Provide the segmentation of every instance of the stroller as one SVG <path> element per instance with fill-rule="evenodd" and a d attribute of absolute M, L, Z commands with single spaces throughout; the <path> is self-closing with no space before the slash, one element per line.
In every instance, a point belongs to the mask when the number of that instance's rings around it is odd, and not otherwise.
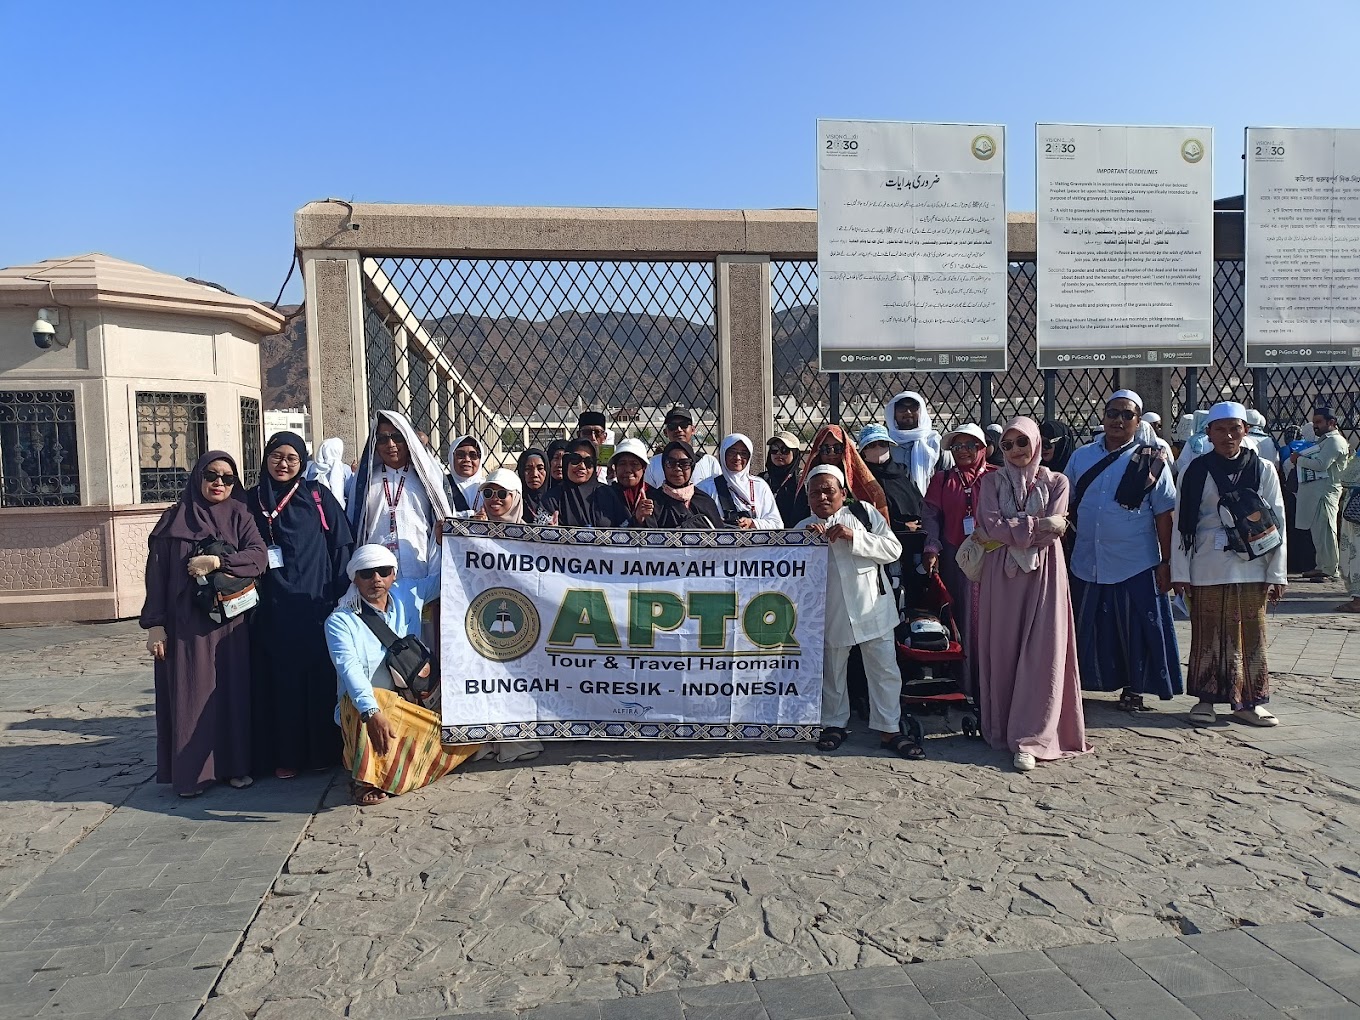
<path fill-rule="evenodd" d="M 960 730 L 969 738 L 980 736 L 977 708 L 962 686 L 965 657 L 949 591 L 938 573 L 920 574 L 913 571 L 904 575 L 900 596 L 901 622 L 895 630 L 896 654 L 902 677 L 902 733 L 919 742 L 924 734 L 917 715 L 935 714 L 947 717 L 951 708 L 963 711 Z"/>

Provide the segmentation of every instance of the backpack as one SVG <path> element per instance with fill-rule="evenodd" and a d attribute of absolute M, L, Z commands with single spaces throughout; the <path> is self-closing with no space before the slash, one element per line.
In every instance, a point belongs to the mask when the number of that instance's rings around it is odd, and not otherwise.
<path fill-rule="evenodd" d="M 194 604 L 205 613 L 212 622 L 220 624 L 241 615 L 258 604 L 259 595 L 253 578 L 238 578 L 220 569 L 197 579 L 191 594 Z M 222 559 L 238 551 L 231 544 L 218 539 L 207 539 L 196 544 L 192 556 L 211 555 Z"/>
<path fill-rule="evenodd" d="M 1261 460 L 1256 456 L 1249 468 L 1244 468 L 1235 486 L 1225 470 L 1215 462 L 1210 464 L 1209 469 L 1219 490 L 1219 516 L 1227 535 L 1227 548 L 1248 561 L 1265 556 L 1283 543 L 1282 527 L 1273 510 L 1260 496 Z M 1249 469 L 1252 476 L 1248 479 L 1241 476 Z"/>

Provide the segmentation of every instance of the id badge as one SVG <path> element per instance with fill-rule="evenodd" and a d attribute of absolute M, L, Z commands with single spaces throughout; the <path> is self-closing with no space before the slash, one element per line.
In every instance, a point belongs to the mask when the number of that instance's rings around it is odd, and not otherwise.
<path fill-rule="evenodd" d="M 972 535 L 975 529 L 975 522 L 973 516 L 967 516 L 963 518 L 962 525 L 963 534 L 967 537 Z"/>
<path fill-rule="evenodd" d="M 268 567 L 271 569 L 281 569 L 284 565 L 284 560 L 281 547 L 274 545 L 267 546 Z"/>
<path fill-rule="evenodd" d="M 1218 551 L 1226 551 L 1228 547 L 1228 535 L 1226 529 L 1218 529 L 1215 533 L 1213 550 Z"/>

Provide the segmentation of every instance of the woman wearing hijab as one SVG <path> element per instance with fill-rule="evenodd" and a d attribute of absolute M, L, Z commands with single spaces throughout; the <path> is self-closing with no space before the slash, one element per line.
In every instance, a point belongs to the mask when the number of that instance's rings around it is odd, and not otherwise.
<path fill-rule="evenodd" d="M 1003 429 L 1001 425 L 993 423 L 987 426 L 984 431 L 987 445 L 987 454 L 986 459 L 987 463 L 995 467 L 1001 467 L 1004 461 L 999 445 Z"/>
<path fill-rule="evenodd" d="M 784 524 L 771 491 L 763 479 L 751 475 L 750 470 L 752 451 L 751 439 L 743 434 L 731 434 L 722 440 L 719 451 L 720 474 L 699 483 L 699 490 L 714 499 L 728 526 L 746 530 L 769 530 L 782 529 Z"/>
<path fill-rule="evenodd" d="M 705 530 L 726 527 L 721 511 L 711 496 L 696 487 L 692 480 L 696 459 L 695 451 L 688 443 L 676 440 L 669 443 L 662 449 L 661 460 L 665 480 L 660 490 L 655 490 L 653 499 L 655 510 L 651 527 L 668 530 Z"/>
<path fill-rule="evenodd" d="M 538 448 L 529 448 L 519 457 L 516 467 L 516 472 L 521 484 L 523 522 L 530 523 L 549 523 L 551 517 L 543 509 L 543 504 L 551 486 L 549 458 L 545 451 Z"/>
<path fill-rule="evenodd" d="M 244 615 L 216 624 L 191 598 L 198 579 L 220 569 L 235 577 L 256 578 L 267 569 L 267 551 L 242 497 L 237 466 L 229 454 L 213 450 L 199 459 L 178 502 L 164 512 L 150 535 L 145 581 L 147 594 L 139 623 L 148 632 L 147 647 L 154 659 L 157 730 L 157 782 L 170 784 L 179 795 L 192 798 L 213 780 L 225 780 L 237 788 L 250 785 L 250 639 Z M 222 556 L 198 554 L 199 545 L 215 540 L 228 544 L 237 551 Z"/>
<path fill-rule="evenodd" d="M 1076 436 L 1068 425 L 1055 419 L 1048 419 L 1041 423 L 1040 432 L 1042 441 L 1041 452 L 1042 466 L 1055 473 L 1063 473 L 1069 460 L 1078 444 Z"/>
<path fill-rule="evenodd" d="M 1279 544 L 1251 560 L 1230 549 L 1219 502 L 1226 496 L 1251 491 L 1275 514 L 1277 528 L 1284 522 L 1284 506 L 1278 478 L 1244 442 L 1247 433 L 1246 410 L 1239 402 L 1223 402 L 1212 406 L 1203 423 L 1212 449 L 1191 462 L 1181 478 L 1174 514 L 1171 577 L 1175 590 L 1185 598 L 1191 619 L 1191 645 L 1186 691 L 1199 700 L 1188 717 L 1193 724 L 1208 725 L 1216 721 L 1215 704 L 1229 704 L 1234 718 L 1253 726 L 1276 726 L 1279 720 L 1263 706 L 1269 701 L 1269 675 L 1266 656 L 1266 606 L 1282 598 L 1287 582 L 1287 551 L 1282 527 Z"/>
<path fill-rule="evenodd" d="M 766 482 L 772 492 L 782 521 L 786 523 L 799 520 L 794 514 L 799 484 L 800 464 L 802 457 L 802 442 L 789 431 L 781 431 L 774 434 L 768 442 L 765 469 L 759 476 Z"/>
<path fill-rule="evenodd" d="M 803 520 L 811 513 L 805 484 L 812 468 L 824 464 L 837 467 L 845 478 L 850 493 L 855 499 L 873 506 L 885 520 L 890 516 L 885 494 L 853 444 L 848 443 L 843 429 L 836 425 L 825 425 L 817 432 L 810 446 L 810 456 L 802 467 L 792 516 L 786 519 Z"/>
<path fill-rule="evenodd" d="M 924 500 L 923 513 L 926 542 L 922 563 L 928 571 L 939 571 L 953 603 L 955 621 L 961 632 L 967 660 L 965 686 L 970 696 L 978 697 L 978 676 L 976 647 L 978 604 L 978 584 L 969 579 L 957 563 L 958 548 L 976 528 L 981 478 L 993 468 L 985 459 L 986 437 L 980 426 L 969 423 L 946 435 L 941 445 L 952 455 L 953 466 L 950 470 L 935 473 Z"/>
<path fill-rule="evenodd" d="M 549 468 L 549 479 L 548 484 L 550 488 L 562 482 L 564 477 L 564 468 L 563 459 L 570 443 L 565 439 L 555 439 L 550 442 L 546 449 L 546 455 Z"/>
<path fill-rule="evenodd" d="M 518 474 L 502 467 L 494 471 L 482 482 L 477 498 L 479 508 L 474 517 L 497 523 L 533 523 L 525 521 L 522 484 Z"/>
<path fill-rule="evenodd" d="M 892 451 L 892 458 L 907 468 L 919 494 L 923 497 L 936 470 L 950 466 L 947 456 L 942 456 L 941 437 L 933 428 L 929 408 L 923 396 L 916 391 L 905 391 L 894 396 L 884 409 L 884 421 L 889 437 L 896 446 Z"/>
<path fill-rule="evenodd" d="M 487 476 L 482 465 L 484 455 L 481 444 L 469 434 L 458 438 L 449 448 L 448 475 L 453 510 L 456 516 L 465 516 L 477 509 L 477 493 Z"/>
<path fill-rule="evenodd" d="M 253 752 L 254 771 L 288 779 L 303 771 L 329 768 L 340 762 L 341 734 L 333 722 L 338 678 L 325 644 L 324 621 L 348 587 L 347 565 L 354 544 L 347 520 L 337 499 L 322 481 L 307 481 L 308 454 L 302 437 L 288 431 L 272 435 L 266 446 L 257 486 L 248 492 L 247 505 L 267 548 L 269 568 L 259 581 L 260 604 L 251 617 Z"/>
<path fill-rule="evenodd" d="M 596 445 L 589 438 L 569 441 L 563 458 L 564 474 L 563 481 L 551 488 L 543 504 L 544 508 L 553 518 L 553 523 L 569 527 L 625 527 L 629 521 L 628 513 L 616 490 L 599 480 L 596 473 L 598 458 Z"/>
<path fill-rule="evenodd" d="M 1065 529 L 1069 487 L 1068 479 L 1040 465 L 1040 428 L 1032 419 L 1020 416 L 1006 426 L 1000 445 L 1006 464 L 982 476 L 978 490 L 978 511 L 974 538 L 986 544 L 979 593 L 977 648 L 981 726 L 990 747 L 1012 751 L 1017 771 L 1031 771 L 1037 763 L 1078 755 L 1091 749 L 1086 745 L 1077 653 L 1066 566 L 1060 539 Z"/>
<path fill-rule="evenodd" d="M 657 527 L 654 521 L 656 490 L 644 481 L 649 462 L 648 452 L 644 442 L 635 438 L 627 438 L 619 443 L 610 462 L 614 480 L 611 485 L 621 498 L 629 516 L 629 526 L 645 528 Z"/>
<path fill-rule="evenodd" d="M 354 472 L 344 460 L 344 441 L 339 438 L 330 438 L 322 442 L 314 459 L 307 464 L 305 477 L 309 481 L 318 481 L 328 489 L 343 509 L 346 505 L 348 483 Z"/>

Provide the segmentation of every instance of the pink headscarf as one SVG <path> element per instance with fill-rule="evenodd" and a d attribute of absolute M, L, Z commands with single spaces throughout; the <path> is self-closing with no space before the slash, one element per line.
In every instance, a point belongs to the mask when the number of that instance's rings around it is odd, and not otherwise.
<path fill-rule="evenodd" d="M 1029 440 L 1030 461 L 1022 468 L 1015 467 L 1004 452 L 1002 469 L 1015 489 L 1022 491 L 1034 482 L 1041 466 L 1041 433 L 1038 425 L 1032 418 L 1021 416 L 1013 419 L 1005 426 L 1002 437 L 1003 442 L 1009 432 L 1018 432 Z"/>

